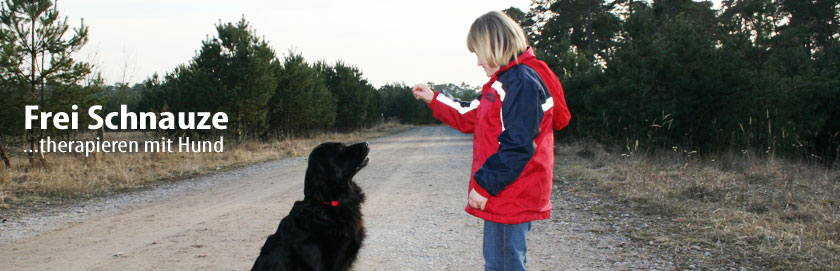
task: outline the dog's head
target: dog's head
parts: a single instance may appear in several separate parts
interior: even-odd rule
[[[367,165],[369,160],[368,155],[370,150],[366,142],[350,145],[334,142],[328,142],[320,145],[313,150],[310,155],[308,161],[308,167],[306,172],[304,192],[305,196],[312,197],[321,200],[331,200],[342,195],[356,186],[352,183],[352,178],[356,173]]]

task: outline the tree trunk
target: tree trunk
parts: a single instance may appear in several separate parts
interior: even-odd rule
[[[35,139],[34,137],[30,137],[30,147],[29,158],[30,166],[34,166],[35,164],[35,159],[34,155],[35,147]]]
[[[236,119],[236,123],[237,121],[236,128],[236,140],[237,142],[241,142],[243,138],[243,131],[242,127],[241,116],[240,117],[238,113]]]
[[[32,19],[31,22],[31,45],[30,49],[31,61],[31,89],[32,93],[38,93],[40,110],[44,110],[45,99],[43,86],[41,86],[39,92],[38,81],[36,77],[37,61],[38,55],[35,36],[36,22],[38,20]],[[38,154],[42,166],[46,166],[46,159],[44,156],[43,151],[39,149]],[[41,129],[37,140],[39,141],[44,138],[45,130]],[[34,152],[35,150],[36,138],[32,137],[30,144]],[[34,154],[30,152],[30,164],[34,165]]]
[[[99,141],[104,141],[104,125],[97,130],[97,137]],[[100,153],[95,151],[93,154],[93,157],[94,163],[98,163],[100,156],[100,155],[104,156],[104,153],[100,154]]]
[[[38,152],[40,161],[42,166],[46,166],[47,164],[46,157],[45,159],[44,151],[43,149],[39,149]],[[42,129],[41,132],[39,140],[39,142],[45,138],[45,130]],[[40,148],[40,145],[39,146]]]
[[[1,141],[0,144],[0,158],[1,156],[7,168],[12,168],[10,160],[7,154],[5,140],[0,140]]]

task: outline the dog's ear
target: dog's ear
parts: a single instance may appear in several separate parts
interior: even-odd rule
[[[333,169],[333,175],[334,173],[333,179],[337,180],[341,180],[345,178],[343,174],[343,168],[338,166],[335,166],[331,169]]]
[[[323,198],[323,187],[325,184],[325,176],[323,176],[323,166],[318,163],[310,163],[309,167],[307,168],[305,176],[304,189],[304,195],[308,197],[319,198],[317,199]]]
[[[340,163],[337,158],[337,153],[330,153],[323,156],[319,157],[320,160],[310,164],[307,170],[313,170],[316,175],[312,175],[322,180],[327,181],[334,181],[342,179],[344,169],[338,164]]]

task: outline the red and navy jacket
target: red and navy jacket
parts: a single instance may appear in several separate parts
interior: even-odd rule
[[[567,124],[570,118],[560,83],[545,63],[536,59],[533,51],[529,49],[507,65],[500,68],[483,87],[480,95],[472,102],[461,102],[437,91],[429,105],[435,117],[461,132],[474,134],[472,171],[468,192],[473,189],[488,199],[484,211],[467,206],[465,211],[480,218],[498,223],[513,224],[549,218],[551,209],[550,196],[551,192],[554,160],[553,149],[554,143],[553,128],[561,128]]]

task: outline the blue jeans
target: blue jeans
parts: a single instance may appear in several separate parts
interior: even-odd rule
[[[485,270],[500,270],[504,271],[519,270],[526,270],[526,254],[527,250],[526,239],[527,233],[531,227],[531,222],[527,222],[518,224],[505,224],[497,223],[485,220],[484,227],[483,253],[485,261]]]

